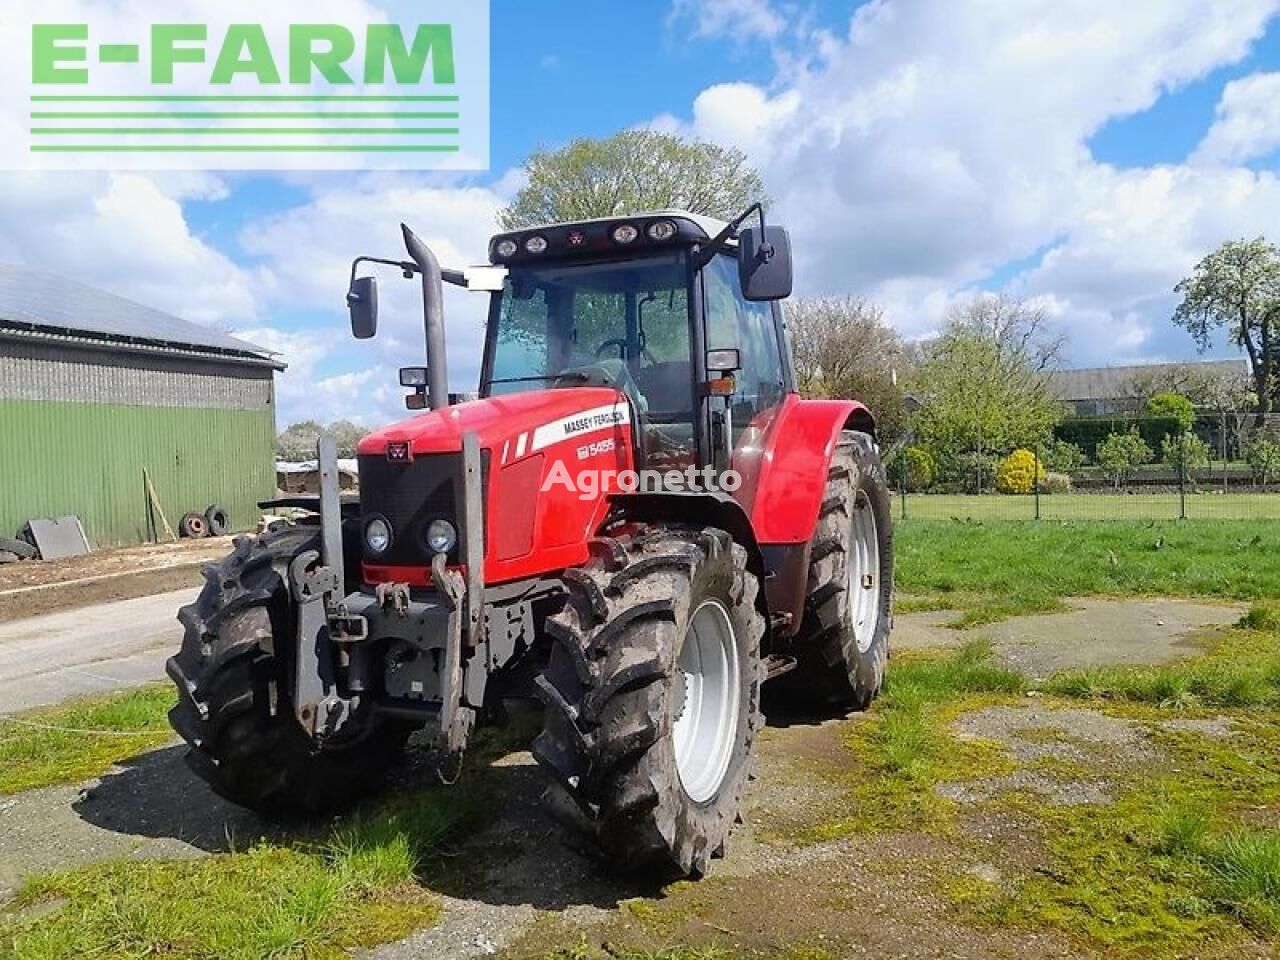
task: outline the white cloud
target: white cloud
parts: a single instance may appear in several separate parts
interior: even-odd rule
[[[216,197],[223,188],[219,181],[204,175],[172,174],[155,177],[138,174],[9,174],[0,193],[0,261],[39,270],[66,273],[73,278],[191,320],[224,328],[254,319],[257,310],[247,273],[195,235],[186,220],[180,201],[194,197]]]
[[[444,267],[457,267],[486,262],[488,238],[497,230],[496,217],[503,204],[503,182],[496,188],[424,185],[419,179],[380,174],[318,191],[309,202],[244,228],[241,245],[263,261],[256,277],[268,309],[306,312],[311,323],[324,331],[343,331],[337,336],[324,335],[317,346],[296,335],[281,340],[286,361],[302,355],[304,362],[282,378],[281,423],[310,416],[307,405],[310,400],[367,423],[404,414],[397,374],[398,367],[422,362],[425,355],[420,281],[405,281],[395,269],[376,268],[380,289],[380,331],[375,341],[355,342],[345,330],[345,297],[352,260],[359,255],[406,259],[399,223],[407,222],[432,248]],[[451,387],[459,391],[474,391],[478,384],[488,297],[446,286],[446,316]],[[355,378],[320,374],[318,368],[337,363],[360,372]],[[253,330],[243,334],[253,341]]]
[[[1192,156],[1192,163],[1209,164],[1237,163],[1264,157],[1280,148],[1280,73],[1257,73],[1228,83],[1225,87],[1216,110],[1216,120]]]
[[[1280,5],[1276,0],[1244,0],[1228,5],[1164,2],[1117,4],[1107,0],[995,4],[981,0],[874,0],[857,9],[844,36],[818,35],[793,59],[808,64],[771,91],[739,83],[709,88],[698,97],[682,130],[745,149],[764,174],[777,218],[794,228],[799,292],[857,292],[883,300],[903,332],[918,336],[935,327],[950,299],[1010,263],[1052,246],[1043,268],[1022,279],[1021,289],[1062,299],[1065,327],[1087,308],[1100,316],[1096,325],[1073,338],[1077,360],[1106,360],[1114,339],[1134,356],[1150,345],[1173,283],[1210,247],[1261,222],[1273,205],[1275,178],[1231,170],[1214,174],[1181,168],[1118,172],[1092,159],[1087,140],[1108,121],[1146,109],[1164,94],[1244,56]]]
[[[781,12],[768,0],[674,0],[670,19],[675,24],[692,21],[694,37],[706,37],[727,34],[740,41],[755,39],[774,41],[786,29],[787,21]]]

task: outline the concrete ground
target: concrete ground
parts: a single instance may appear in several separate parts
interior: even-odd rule
[[[194,599],[197,592],[193,587],[152,596],[95,605],[42,616],[0,623],[0,715],[59,702],[75,696],[111,692],[164,678],[164,660],[177,650],[183,632],[176,619],[178,608]]]
[[[1073,609],[1060,613],[1020,617],[958,631],[946,625],[958,616],[954,610],[896,616],[891,646],[898,650],[956,647],[976,638],[991,639],[997,658],[1031,678],[1042,678],[1060,670],[1106,665],[1159,664],[1196,653],[1200,647],[1197,637],[1204,630],[1234,624],[1247,609],[1239,604],[1216,604],[1169,598],[1135,600],[1081,598],[1065,601]]]

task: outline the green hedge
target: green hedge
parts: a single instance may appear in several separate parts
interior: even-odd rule
[[[1135,427],[1142,438],[1153,451],[1158,451],[1162,440],[1165,436],[1178,434],[1181,430],[1181,424],[1177,417],[1154,417],[1138,414],[1091,417],[1079,417],[1066,419],[1055,427],[1054,434],[1057,439],[1069,442],[1081,448],[1089,459],[1095,458],[1097,445],[1113,433],[1126,433]]]

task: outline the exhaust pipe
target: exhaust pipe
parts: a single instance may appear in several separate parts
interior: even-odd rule
[[[407,225],[401,224],[408,254],[422,273],[424,316],[428,373],[428,400],[431,411],[449,406],[449,388],[443,303],[443,280],[440,265],[431,250]]]

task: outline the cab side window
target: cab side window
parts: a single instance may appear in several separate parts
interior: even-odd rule
[[[783,364],[771,303],[746,301],[741,292],[736,259],[720,254],[704,269],[707,325],[707,350],[736,348],[740,351],[741,368],[736,375],[736,391],[731,404],[734,449],[741,445],[745,436],[751,442],[767,429],[785,396]]]

